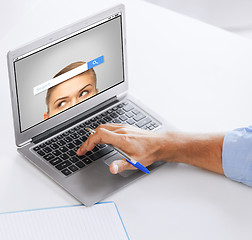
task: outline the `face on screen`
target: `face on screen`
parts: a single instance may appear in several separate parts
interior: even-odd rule
[[[98,93],[98,89],[96,87],[96,76],[93,69],[92,71],[87,71],[74,77],[63,82],[49,89],[48,88],[46,99],[47,111],[44,115],[44,119],[47,119],[85,100],[93,96]]]

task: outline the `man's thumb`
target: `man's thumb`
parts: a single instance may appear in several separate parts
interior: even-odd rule
[[[127,161],[123,160],[117,160],[113,161],[110,165],[110,169],[111,173],[116,174],[121,172],[125,170],[132,169],[130,164]]]

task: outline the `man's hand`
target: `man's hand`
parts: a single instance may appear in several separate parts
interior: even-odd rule
[[[110,144],[120,149],[131,157],[145,166],[148,166],[154,162],[162,160],[168,162],[179,162],[188,164],[203,168],[218,173],[223,174],[222,163],[222,147],[224,136],[224,134],[189,134],[177,132],[155,133],[156,132],[147,131],[126,125],[118,124],[105,124],[98,127],[95,134],[89,136],[87,140],[80,148],[77,152],[78,155],[82,155],[91,150],[98,144]],[[114,174],[129,169],[136,169],[124,160],[120,160],[118,161],[114,161],[110,166],[110,171]]]
[[[101,125],[95,129],[95,133],[90,135],[88,139],[84,142],[77,152],[78,155],[82,155],[91,150],[98,144],[110,144],[120,149],[131,157],[145,166],[149,166],[151,164],[155,161],[159,160],[160,150],[160,146],[162,145],[162,141],[163,135],[159,134],[148,131],[143,130],[133,127],[127,125],[119,124],[107,124]],[[111,163],[110,167],[110,171],[114,174],[118,173],[127,169],[135,169],[134,167],[124,160],[118,160]]]

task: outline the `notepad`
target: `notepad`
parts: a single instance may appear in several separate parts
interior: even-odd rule
[[[86,207],[82,205],[78,205],[41,209],[4,213],[0,213],[0,239],[11,240],[23,239],[28,240],[32,239],[41,240],[77,240],[81,239],[94,240],[114,240],[128,240],[129,238],[116,205],[114,202],[106,202],[104,203],[99,203],[91,207]]]

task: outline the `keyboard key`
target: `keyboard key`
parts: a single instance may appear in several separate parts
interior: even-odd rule
[[[91,130],[92,129],[96,129],[99,125],[97,123],[93,123],[91,124],[90,125]]]
[[[96,152],[100,150],[96,145],[92,150],[94,152]]]
[[[69,136],[68,136],[64,138],[64,141],[68,143],[72,141],[73,139]]]
[[[74,156],[75,157],[70,158],[69,160],[73,163],[75,163],[79,161],[79,159],[78,158]]]
[[[92,122],[96,122],[97,118],[95,117],[89,120]]]
[[[74,129],[70,129],[68,132],[69,134],[73,134],[75,132]]]
[[[151,126],[147,128],[149,128],[149,130],[153,130],[154,128],[155,127]]]
[[[70,156],[75,156],[76,154],[77,153],[72,150],[71,150],[66,153]]]
[[[96,146],[100,149],[101,149],[107,146],[106,144],[99,144]]]
[[[63,140],[61,140],[56,143],[60,146],[66,145],[65,144],[67,143]]]
[[[144,118],[146,118],[144,117],[146,116],[141,113],[137,114],[134,118],[133,116],[133,119],[138,122],[139,121]]]
[[[131,125],[132,125],[136,122],[132,119],[128,119],[126,122]]]
[[[42,157],[46,160],[49,161],[53,159],[54,157],[55,156],[51,153],[48,154]]]
[[[65,161],[57,165],[56,164],[56,168],[59,170],[62,170],[67,167],[71,165],[72,163],[71,162],[67,160],[68,161]]]
[[[80,136],[76,133],[72,133],[74,134],[71,134],[71,137],[74,139],[76,139]]]
[[[112,120],[112,118],[108,116],[103,118],[105,119],[104,120],[107,122],[113,121]]]
[[[55,137],[56,138],[52,138],[51,141],[54,143],[58,141],[59,140]]]
[[[101,113],[100,115],[97,116],[97,119],[101,119],[102,117]]]
[[[116,112],[120,115],[124,114],[125,113],[122,109],[118,109]]]
[[[50,145],[52,142],[53,141],[49,140],[45,142],[46,145]]]
[[[74,130],[76,130],[76,131],[80,129],[80,126],[76,126],[75,128],[74,126]]]
[[[81,123],[80,126],[82,128],[86,127],[85,126],[85,123]]]
[[[78,139],[74,140],[73,143],[77,146],[79,146],[83,143]]]
[[[62,160],[66,160],[70,157],[68,155],[64,153],[65,154],[60,155],[60,157]]]
[[[78,147],[74,147],[72,150],[76,152],[78,152],[76,151],[80,148]]]
[[[132,112],[136,115],[140,113],[140,111],[136,109],[132,110]]]
[[[87,165],[93,162],[89,159],[87,158],[83,159],[82,161]]]
[[[32,149],[37,152],[40,148],[41,147],[37,146]]]
[[[72,149],[76,146],[72,143],[69,143],[65,145],[68,149]]]
[[[93,152],[92,151],[88,151],[88,153],[87,151],[85,155],[89,156],[93,154]]]
[[[108,147],[105,148],[89,156],[91,160],[95,161],[96,160],[104,156],[113,151],[113,148],[112,148],[108,146]]]
[[[82,168],[86,165],[81,161],[80,161],[76,163],[76,166],[79,166],[77,167]]]
[[[118,118],[124,122],[128,119],[125,115],[122,115]]]
[[[65,137],[69,135],[69,132],[65,132],[61,135],[65,136]]]
[[[72,172],[76,172],[79,168],[74,165],[70,165],[72,166],[69,166],[69,168]]]
[[[54,150],[52,153],[53,155],[58,156],[62,154],[62,152],[57,149],[58,150]]]
[[[49,162],[54,166],[62,162],[64,160],[62,160],[58,157],[54,158],[54,159]]]
[[[86,158],[86,155],[80,155],[82,156],[78,156],[76,157],[80,160],[84,160],[82,159]]]
[[[126,115],[126,116],[130,118],[134,116],[135,115],[131,112],[127,112]]]
[[[122,122],[118,119],[115,119],[111,122],[116,123],[120,123]]]
[[[61,171],[65,176],[67,176],[71,174],[72,173],[69,169],[65,169]]]
[[[40,149],[37,153],[41,156],[44,156],[46,154],[41,150]]]
[[[38,146],[41,148],[43,148],[47,146],[45,145],[47,144],[43,143]]]
[[[43,147],[43,151],[46,153],[49,153],[53,150],[49,147],[45,147],[44,149]]]
[[[80,140],[83,142],[84,142],[88,139],[87,138],[86,136],[82,136],[81,138],[80,136]]]
[[[64,153],[68,151],[68,148],[65,146],[63,146],[59,148],[59,152],[60,151]]]
[[[81,136],[83,136],[87,133],[82,129],[81,128],[78,132],[78,134]]]
[[[128,104],[122,108],[127,112],[135,108],[130,104]]]
[[[55,144],[57,143],[53,143],[49,146],[54,150],[55,150],[60,147],[58,146],[60,145]]]
[[[103,119],[101,119],[97,122],[99,122],[99,124],[106,124],[106,121]]]
[[[141,128],[145,125],[151,122],[151,119],[147,117],[148,118],[146,118],[142,120],[137,123],[136,122],[136,127],[137,125],[140,129]]]
[[[111,116],[109,117],[116,118],[118,117],[118,114],[114,113],[113,113],[109,115]]]

